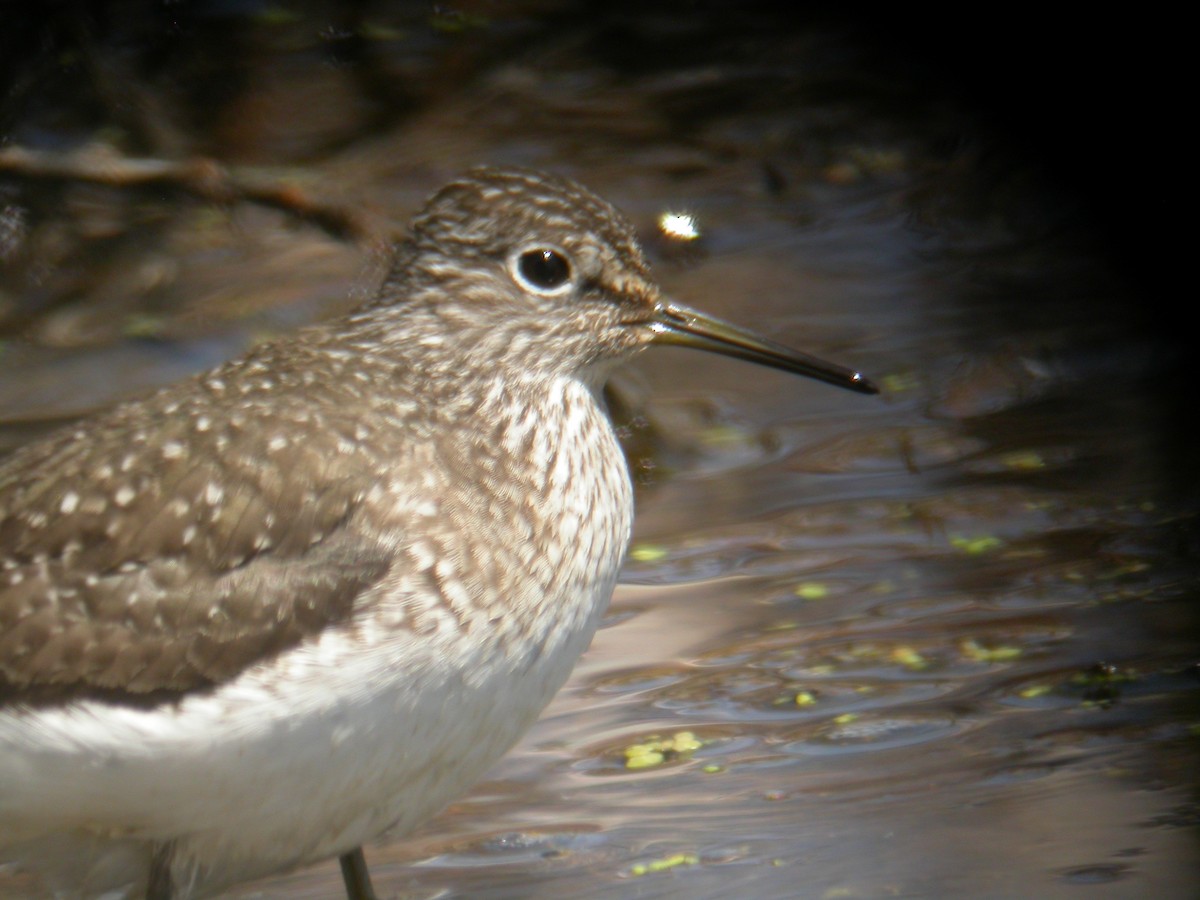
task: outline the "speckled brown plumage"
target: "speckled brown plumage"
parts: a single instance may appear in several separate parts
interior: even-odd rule
[[[359,521],[380,472],[402,470],[413,444],[456,421],[469,422],[483,398],[461,389],[466,373],[483,360],[460,352],[431,353],[380,333],[391,323],[377,312],[402,297],[415,315],[478,316],[444,301],[445,291],[469,303],[477,291],[494,313],[472,324],[489,329],[479,342],[512,348],[512,333],[545,324],[517,319],[501,324],[490,272],[481,278],[469,265],[473,256],[501,267],[507,247],[527,231],[568,226],[584,215],[601,223],[601,246],[622,255],[639,277],[647,273],[631,231],[609,205],[572,191],[553,194],[544,205],[514,207],[510,227],[498,235],[484,214],[489,206],[529,188],[530,180],[515,174],[485,186],[465,181],[442,192],[414,224],[412,240],[400,259],[437,247],[442,253],[394,270],[378,299],[356,318],[258,349],[249,356],[22,449],[0,464],[0,701],[62,701],[97,690],[111,701],[145,702],[225,681],[255,662],[349,617],[356,603],[389,568],[388,549]],[[489,454],[482,452],[457,466],[460,478],[477,483]],[[563,235],[563,244],[595,244],[595,235]],[[428,291],[440,294],[430,305],[421,303]],[[439,374],[452,372],[459,377],[439,384]],[[613,289],[600,280],[596,293]]]

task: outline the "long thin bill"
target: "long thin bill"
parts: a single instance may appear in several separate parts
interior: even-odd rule
[[[860,372],[827,362],[807,354],[770,341],[722,320],[712,317],[680,304],[669,302],[659,308],[650,326],[655,333],[654,342],[689,347],[721,354],[815,379],[839,387],[865,394],[876,394],[880,389]]]

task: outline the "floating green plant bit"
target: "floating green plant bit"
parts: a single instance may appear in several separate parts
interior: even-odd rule
[[[668,550],[664,547],[658,545],[644,544],[639,544],[630,549],[630,558],[638,562],[656,562],[665,558],[668,554]]]
[[[1115,664],[1101,662],[1093,665],[1071,677],[1070,684],[1083,690],[1083,707],[1111,708],[1120,698],[1123,685],[1136,681],[1139,676],[1136,671],[1129,669],[1123,670]]]
[[[1023,699],[1035,699],[1048,694],[1052,691],[1052,687],[1044,684],[1036,684],[1022,688],[1017,695]]]
[[[289,24],[297,21],[301,18],[300,14],[280,6],[272,6],[264,7],[254,16],[261,24],[269,26],[277,26]]]
[[[771,632],[790,631],[795,630],[800,627],[798,622],[783,620],[771,623],[763,628],[763,632]]]
[[[817,698],[812,692],[805,690],[801,690],[796,693],[794,697],[794,702],[797,707],[809,707],[817,704]]]
[[[913,671],[922,670],[929,667],[929,661],[913,647],[906,645],[894,647],[890,654],[891,660]]]
[[[1020,657],[1023,652],[1020,647],[1010,646],[987,647],[972,639],[966,639],[959,643],[960,650],[964,656],[975,661],[992,663],[1012,661]]]
[[[1150,564],[1142,560],[1130,560],[1119,565],[1112,569],[1102,573],[1098,577],[1102,580],[1107,580],[1118,579],[1131,574],[1138,574],[1145,571],[1150,568]]]
[[[1035,450],[1025,450],[1004,454],[1001,458],[1001,462],[1008,468],[1015,471],[1031,471],[1045,468],[1046,464],[1044,458]]]
[[[919,380],[914,372],[904,372],[884,375],[878,382],[884,393],[890,394],[907,392],[916,389],[919,385]]]
[[[828,596],[829,590],[825,584],[818,582],[802,582],[795,587],[794,593],[798,598],[808,600],[815,600],[822,599]]]
[[[844,725],[852,723],[858,719],[859,715],[855,713],[844,713],[834,718],[833,723],[840,725]]]
[[[626,769],[641,769],[655,767],[668,760],[684,757],[704,745],[691,731],[682,731],[667,739],[661,739],[656,736],[647,741],[629,746],[623,751]]]
[[[125,319],[122,330],[125,337],[132,338],[143,338],[150,339],[160,337],[164,332],[166,325],[166,320],[161,316],[148,313],[134,313]]]
[[[625,749],[625,767],[632,770],[655,767],[659,765],[665,761],[665,755],[648,744],[636,744]]]
[[[983,536],[971,538],[960,536],[954,536],[949,540],[952,546],[970,555],[978,555],[991,552],[1005,545],[1001,538],[993,536]]]
[[[633,865],[630,870],[631,875],[638,876],[665,871],[682,866],[691,866],[699,863],[699,858],[695,854],[685,853],[678,853],[670,856]]]
[[[730,424],[721,424],[709,427],[703,430],[700,435],[700,439],[705,445],[719,447],[747,443],[752,435],[746,430]]]
[[[858,896],[857,892],[847,887],[835,887],[827,890],[822,896],[822,900],[841,900],[841,898],[852,898]]]
[[[374,41],[393,41],[400,40],[406,37],[405,32],[392,26],[378,22],[366,21],[359,28],[359,33],[364,39]]]

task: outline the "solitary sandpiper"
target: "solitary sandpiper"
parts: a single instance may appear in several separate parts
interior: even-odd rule
[[[633,507],[629,473],[599,395],[609,370],[653,342],[682,345],[733,356],[865,393],[876,390],[863,376],[776,344],[665,298],[653,281],[630,224],[612,206],[571,181],[526,170],[476,169],[441,189],[415,219],[376,298],[350,314],[256,348],[237,360],[24,446],[0,462],[0,874],[37,896],[187,898],[322,858],[340,856],[350,897],[373,896],[360,845],[385,831],[408,832],[459,794],[522,735],[566,679],[608,605],[630,537]]]

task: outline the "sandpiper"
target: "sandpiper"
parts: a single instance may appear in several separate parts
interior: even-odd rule
[[[387,830],[404,834],[459,794],[526,731],[568,676],[609,602],[630,537],[633,503],[629,472],[598,393],[611,369],[651,343],[686,345],[760,363],[864,393],[876,390],[863,376],[768,341],[664,297],[652,279],[631,226],[612,206],[571,181],[530,171],[484,168],[444,186],[415,219],[376,298],[350,314],[254,349],[242,358],[25,446],[0,462],[0,874],[51,896],[199,898],[243,880],[338,855],[351,898],[373,896],[360,845]]]

